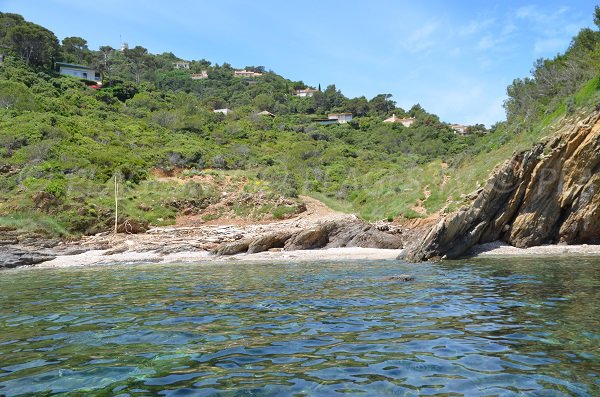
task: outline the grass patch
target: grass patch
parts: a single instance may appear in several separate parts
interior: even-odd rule
[[[318,192],[305,192],[306,195],[310,197],[320,201],[332,210],[344,213],[351,213],[355,211],[351,203],[347,201],[338,200],[334,198],[326,196],[325,194]]]
[[[20,233],[38,233],[48,237],[59,237],[72,236],[72,234],[57,220],[49,216],[33,212],[19,212],[0,217],[0,226],[8,227],[16,230]]]
[[[297,209],[297,207],[293,206],[278,206],[272,210],[272,216],[276,219],[284,219],[288,217],[291,214],[295,213]]]

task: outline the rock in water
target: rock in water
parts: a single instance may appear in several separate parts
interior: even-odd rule
[[[401,274],[399,275],[393,275],[386,278],[386,281],[403,281],[401,282],[413,281],[414,279],[415,278],[411,275],[405,274]]]
[[[430,229],[418,244],[408,248],[405,258],[412,261],[421,261],[436,257],[457,258],[475,245],[497,240],[501,240],[517,247],[527,247],[549,243],[575,244],[580,243],[599,244],[600,237],[600,113],[596,112],[581,122],[568,125],[558,135],[548,142],[537,144],[532,150],[516,154],[494,172],[471,206],[463,208],[445,217]]]

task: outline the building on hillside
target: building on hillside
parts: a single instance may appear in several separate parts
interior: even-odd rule
[[[127,42],[123,42],[121,46],[120,51],[128,50],[129,48],[129,46]]]
[[[102,80],[102,76],[100,72],[83,65],[73,64],[61,62],[56,62],[56,66],[60,74],[67,75],[96,82],[100,84]]]
[[[414,118],[399,118],[394,114],[393,113],[392,117],[386,119],[382,122],[389,123],[399,123],[403,125],[405,127],[409,127],[417,120]]]
[[[275,117],[275,114],[272,113],[268,111],[265,110],[257,113],[255,114],[258,116],[262,116]]]
[[[414,118],[403,118],[399,121],[404,127],[408,127],[407,128],[412,126],[416,120],[416,118],[412,117]]]
[[[233,110],[226,108],[222,108],[224,109],[217,109],[212,111],[215,113],[220,113],[226,115],[230,114],[232,111]]]
[[[338,122],[336,123],[346,123],[352,120],[352,113],[336,113],[332,114],[329,114],[328,117],[329,120],[334,120]]]
[[[327,125],[336,124],[339,122],[335,119],[323,118],[316,118],[312,121],[323,125]]]
[[[190,67],[190,63],[188,62],[183,61],[179,61],[173,63],[175,69],[189,69]]]
[[[262,73],[252,72],[254,71],[240,70],[235,70],[234,73],[234,77],[243,77],[250,78],[262,76]]]
[[[296,90],[294,94],[294,96],[303,97],[311,97],[319,90],[313,89],[308,88],[306,89]]]
[[[388,118],[383,121],[385,123],[401,123],[401,122],[403,119],[397,117],[394,112],[394,114],[390,117]]]
[[[195,80],[206,79],[208,78],[208,74],[206,70],[202,70],[201,73],[192,74],[191,77],[191,79]]]
[[[468,126],[463,125],[459,124],[451,124],[451,127],[455,132],[456,133],[460,135],[467,135],[469,134],[468,130]]]
[[[0,64],[4,63],[4,54],[0,53]]]

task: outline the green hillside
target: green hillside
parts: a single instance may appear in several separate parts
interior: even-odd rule
[[[408,110],[398,108],[387,93],[371,98],[347,98],[332,84],[308,97],[295,96],[296,90],[308,88],[302,81],[291,81],[259,65],[234,68],[229,64],[215,65],[205,60],[186,61],[189,68],[177,69],[174,63],[182,61],[170,53],[151,55],[142,46],[118,51],[107,46],[91,51],[83,38],[66,38],[60,43],[53,33],[14,14],[0,13],[0,48],[4,48],[4,62],[0,66],[0,223],[64,234],[91,233],[107,229],[113,216],[113,179],[115,175],[121,186],[123,218],[146,220],[153,224],[173,224],[179,198],[202,202],[220,199],[216,189],[193,182],[175,184],[157,179],[156,174],[207,175],[240,178],[249,193],[295,198],[300,194],[312,195],[339,209],[354,212],[367,219],[426,216],[445,207],[454,207],[464,201],[464,196],[484,180],[496,164],[548,134],[554,121],[597,102],[599,86],[600,32],[582,29],[563,56],[536,62],[531,78],[517,79],[508,89],[507,120],[486,131],[481,125],[471,127],[472,134],[460,137],[450,126],[417,104]],[[54,61],[84,64],[103,72],[103,86],[98,90],[94,82],[58,74]],[[318,123],[330,113],[353,113],[353,120],[344,124],[325,125]],[[417,119],[410,127],[382,121],[392,115]],[[234,70],[254,71],[254,77],[236,77]],[[226,115],[212,111],[228,107],[232,112]],[[257,114],[268,110],[274,117]],[[272,206],[264,210],[282,212]],[[192,80],[192,74],[205,75]]]

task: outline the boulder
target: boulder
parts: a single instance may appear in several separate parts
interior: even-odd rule
[[[376,248],[387,249],[398,249],[403,247],[401,236],[398,234],[393,234],[379,230],[374,226],[357,219],[352,221],[342,220],[327,222],[322,224],[317,227],[303,231],[291,237],[287,242],[285,246],[285,250],[349,247]]]
[[[117,230],[118,233],[136,234],[145,233],[149,229],[149,225],[148,221],[144,221],[132,219],[127,219],[118,225]]]
[[[288,239],[284,246],[284,250],[288,251],[297,250],[315,249],[324,247],[328,243],[330,229],[330,225],[326,224],[323,224],[307,230],[304,230],[294,235]]]
[[[53,208],[58,206],[63,202],[51,193],[43,191],[39,191],[32,196],[33,203],[38,210],[45,212],[49,212]]]
[[[276,248],[283,248],[286,242],[292,235],[292,231],[280,231],[278,232],[270,233],[259,237],[253,240],[249,245],[247,252],[250,253],[257,253],[269,250]]]
[[[0,253],[0,268],[12,268],[22,266],[29,266],[54,259],[55,256],[48,254],[39,252],[29,251],[14,247],[4,247]]]
[[[394,275],[390,276],[385,279],[387,281],[398,281],[405,282],[412,281],[414,280],[414,276],[406,274],[401,274],[399,275]]]
[[[282,230],[268,233],[252,239],[248,238],[233,242],[220,244],[214,252],[218,255],[231,255],[244,252],[255,253],[282,248],[287,251],[325,248],[348,247],[380,248],[395,249],[402,248],[401,235],[378,230],[375,226],[356,219],[350,220],[344,219],[321,223],[306,229],[298,231]]]
[[[242,239],[237,241],[226,243],[221,244],[212,252],[216,255],[222,256],[223,255],[233,255],[241,253],[247,252],[252,240],[248,238],[246,239]]]

